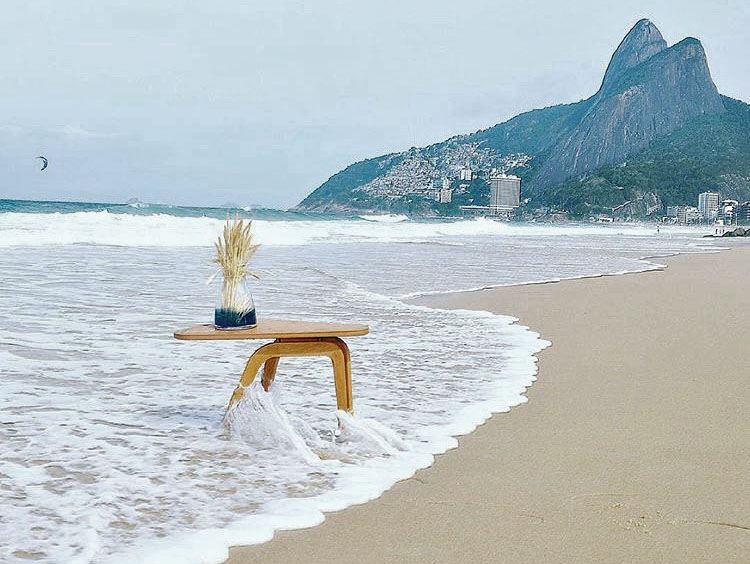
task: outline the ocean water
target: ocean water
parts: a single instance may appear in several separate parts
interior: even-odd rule
[[[253,266],[263,277],[254,287],[259,316],[367,322],[372,334],[351,339],[355,416],[336,412],[330,365],[319,359],[282,360],[270,395],[255,386],[225,421],[224,409],[254,342],[182,342],[172,339],[173,330],[211,321],[217,286],[204,284],[213,271],[209,260],[227,210],[152,206],[0,201],[0,507],[0,562],[133,563],[181,564],[222,562],[230,545],[265,542],[278,530],[318,524],[325,512],[374,499],[397,480],[409,477],[491,415],[525,402],[524,392],[536,378],[536,354],[549,344],[531,329],[517,325],[512,317],[481,312],[437,310],[408,303],[411,297],[438,292],[656,269],[660,255],[713,250],[697,230],[656,229],[649,225],[522,225],[483,220],[414,221],[402,216],[322,218],[269,210],[241,211],[254,219],[257,238],[263,245]]]

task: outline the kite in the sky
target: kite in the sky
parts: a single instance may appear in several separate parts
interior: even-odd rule
[[[46,169],[48,165],[48,160],[46,157],[42,156],[38,156],[37,158],[42,160],[42,166],[40,170],[42,171]]]

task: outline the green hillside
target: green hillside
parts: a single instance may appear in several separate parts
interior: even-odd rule
[[[697,117],[680,130],[655,139],[647,149],[628,158],[625,163],[605,167],[547,190],[540,198],[539,202],[578,216],[604,212],[646,193],[653,193],[659,196],[663,205],[695,204],[699,193],[708,190],[720,191],[721,196],[750,201],[750,105],[734,99],[722,97],[727,112],[718,115]]]

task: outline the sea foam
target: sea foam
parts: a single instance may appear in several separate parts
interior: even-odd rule
[[[3,291],[0,295],[0,469],[3,479],[0,561],[19,564],[31,553],[37,562],[193,564],[223,561],[230,545],[267,542],[276,530],[311,526],[323,521],[324,513],[376,498],[395,482],[432,463],[434,455],[456,446],[456,436],[469,432],[492,415],[525,402],[524,390],[536,379],[536,354],[548,343],[510,317],[470,311],[447,311],[407,304],[397,296],[494,284],[629,271],[652,267],[641,256],[699,250],[697,240],[675,234],[656,236],[647,226],[606,230],[595,226],[520,226],[481,219],[451,222],[333,220],[257,221],[258,236],[264,244],[256,259],[263,276],[255,295],[259,316],[368,322],[371,334],[348,340],[352,350],[355,415],[336,412],[330,363],[315,359],[283,359],[270,395],[254,383],[244,401],[224,420],[225,406],[253,346],[245,342],[178,342],[170,336],[175,329],[211,319],[216,288],[203,284],[211,270],[209,247],[223,223],[214,218],[80,212],[63,214],[0,214],[0,268]]]
[[[412,242],[441,240],[447,237],[513,236],[619,235],[628,236],[654,235],[656,228],[643,224],[603,226],[580,224],[549,225],[517,224],[481,218],[447,221],[443,220],[413,221],[404,216],[360,216],[365,219],[270,220],[258,219],[254,222],[259,243],[267,245],[300,245],[324,242],[349,243],[374,242]],[[69,213],[0,213],[0,247],[80,244],[145,247],[171,247],[210,246],[223,224],[223,220],[210,217],[182,217],[161,213],[146,215],[100,211],[84,211]],[[684,229],[672,228],[664,233],[680,234]]]
[[[475,312],[449,312],[414,306],[314,272],[301,281],[297,270],[282,271],[257,295],[266,315],[368,321],[372,335],[350,340],[354,369],[355,415],[336,412],[330,364],[312,359],[283,359],[270,395],[254,383],[244,401],[222,421],[224,408],[249,353],[246,343],[185,343],[172,340],[170,331],[201,319],[200,303],[210,303],[210,287],[191,284],[202,277],[204,266],[185,263],[187,255],[169,250],[68,246],[29,252],[6,250],[3,257],[15,263],[13,274],[5,277],[15,291],[12,301],[5,293],[0,298],[0,340],[5,358],[0,398],[4,435],[1,472],[8,477],[2,503],[9,520],[0,523],[4,562],[20,562],[24,551],[37,553],[41,562],[221,562],[230,544],[263,542],[277,529],[312,525],[322,520],[322,513],[373,499],[397,481],[430,464],[434,455],[456,445],[454,435],[470,431],[494,412],[522,403],[524,391],[535,377],[534,354],[546,344],[536,334],[513,323],[513,318]],[[46,324],[32,315],[40,303],[45,305]],[[36,270],[38,261],[53,267],[42,278]],[[181,271],[179,280],[160,274]],[[86,263],[86,272],[66,266]],[[174,299],[199,290],[194,299]]]

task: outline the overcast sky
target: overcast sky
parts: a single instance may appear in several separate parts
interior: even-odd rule
[[[0,197],[118,202],[135,196],[145,201],[189,205],[251,204],[290,207],[340,169],[356,160],[427,144],[487,127],[533,108],[579,100],[596,92],[612,51],[636,20],[648,16],[671,44],[691,35],[703,41],[715,82],[723,94],[749,101],[750,3],[742,0],[707,2],[703,0],[603,2],[599,0],[558,1],[449,0],[305,1],[73,0],[5,0],[0,25],[0,168]],[[36,155],[47,155],[50,168],[39,173]]]

